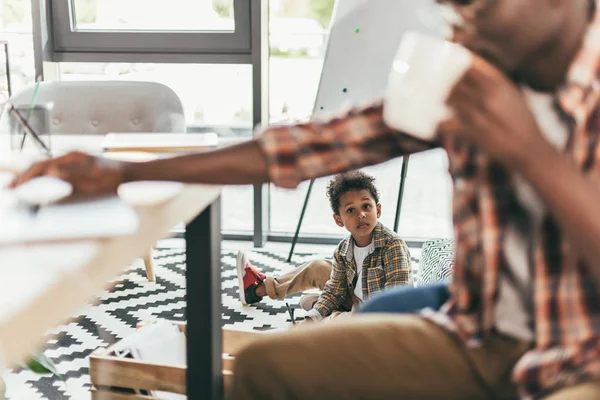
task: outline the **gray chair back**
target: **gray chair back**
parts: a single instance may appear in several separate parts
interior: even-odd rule
[[[186,126],[184,112],[181,101],[175,92],[167,86],[159,83],[151,82],[121,81],[62,81],[58,82],[40,82],[35,102],[36,107],[48,107],[48,114],[49,133],[102,135],[111,132],[185,132]],[[10,101],[15,107],[27,109],[33,105],[36,84],[32,84],[13,96]]]

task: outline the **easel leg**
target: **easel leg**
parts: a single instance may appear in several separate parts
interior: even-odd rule
[[[315,179],[311,180],[309,185],[301,212],[298,222],[294,237],[292,241],[290,252],[288,257],[287,262],[291,262],[294,251],[299,235],[299,233],[303,220],[307,207],[310,196],[314,184],[314,180]]]
[[[394,225],[394,232],[398,233],[400,217],[401,213],[403,197],[407,173],[409,158],[408,154],[403,157],[401,172],[400,184],[397,204]]]

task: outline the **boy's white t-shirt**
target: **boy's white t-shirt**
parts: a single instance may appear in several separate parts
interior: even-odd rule
[[[364,247],[358,247],[354,242],[353,250],[354,258],[357,269],[356,274],[357,278],[355,288],[355,294],[359,299],[363,300],[363,288],[362,281],[363,269],[363,265],[364,261],[369,254],[373,253],[375,249],[373,240],[370,244]]]

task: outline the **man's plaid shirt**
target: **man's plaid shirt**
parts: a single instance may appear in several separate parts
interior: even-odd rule
[[[410,255],[408,248],[403,240],[395,233],[378,222],[373,232],[374,252],[366,257],[363,264],[362,285],[363,300],[367,299],[375,293],[387,288],[412,282],[412,273]],[[357,276],[357,268],[354,257],[354,240],[350,236],[340,242],[334,254],[333,270],[331,276],[313,309],[306,315],[317,320],[327,316],[336,311],[341,311],[345,308],[350,308],[353,302]]]
[[[502,240],[515,195],[511,174],[480,150],[466,143],[449,139],[441,143],[431,143],[420,141],[387,127],[382,118],[382,106],[380,102],[365,108],[352,110],[342,117],[327,121],[267,129],[260,138],[260,145],[268,159],[271,179],[280,186],[293,187],[304,180],[383,162],[392,158],[441,146],[447,151],[453,184],[453,215],[456,244],[456,255],[450,301],[430,317],[455,332],[470,344],[478,344],[494,327],[494,309],[497,298],[499,272],[507,265],[502,250]],[[526,398],[550,392],[564,386],[590,379],[600,379],[600,293],[586,263],[570,246],[553,215],[545,215],[532,263],[535,344],[533,348],[524,355],[513,370],[513,378],[520,388],[522,397]],[[555,95],[556,110],[569,126],[569,138],[565,152],[590,180],[600,183],[600,19],[598,12],[600,0],[596,0],[596,14],[590,23],[580,51],[570,67],[566,84]]]

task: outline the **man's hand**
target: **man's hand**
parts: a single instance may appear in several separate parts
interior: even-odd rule
[[[550,145],[543,137],[535,119],[522,93],[521,89],[498,69],[483,59],[475,56],[473,65],[456,85],[447,101],[454,113],[454,117],[440,125],[441,136],[448,135],[471,142],[483,150],[497,161],[509,168],[518,168],[531,159],[534,154],[531,149]]]
[[[36,163],[23,173],[15,178],[9,187],[13,188],[33,178],[41,176],[54,176],[70,183],[73,187],[73,196],[100,196],[116,193],[118,186],[125,181],[123,163],[111,160],[103,159],[79,152],[72,152],[60,157]]]

